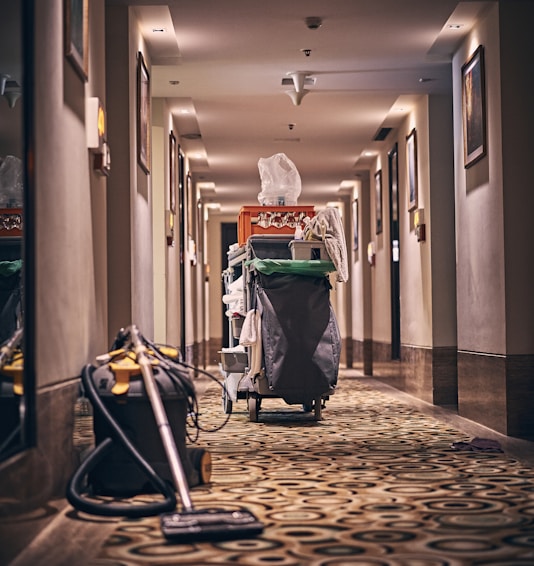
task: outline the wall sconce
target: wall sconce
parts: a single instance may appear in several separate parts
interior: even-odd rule
[[[108,143],[104,141],[100,152],[94,154],[93,165],[94,170],[101,175],[108,176],[110,172],[111,165],[110,150]]]
[[[166,240],[168,246],[174,246],[174,223],[175,219],[174,214],[169,209],[165,211]]]
[[[93,150],[100,151],[106,135],[106,115],[103,106],[100,102],[99,98],[95,97],[86,98],[85,111],[86,136],[87,148]]]
[[[418,242],[426,242],[426,227],[424,219],[424,209],[417,209],[414,213],[414,225],[415,233]]]
[[[376,265],[375,264],[376,253],[375,250],[375,243],[372,241],[368,243],[367,250],[367,255],[368,263],[372,266]]]
[[[93,161],[93,170],[102,175],[109,175],[111,163],[110,156],[110,149],[106,140],[107,126],[106,112],[98,97],[88,97],[86,101],[85,111],[86,137],[87,148],[91,150],[94,156]]]

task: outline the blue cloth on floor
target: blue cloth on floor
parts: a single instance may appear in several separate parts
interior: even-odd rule
[[[476,437],[472,441],[468,442],[455,442],[451,444],[451,448],[455,450],[480,451],[483,452],[503,452],[503,451],[499,443],[495,440]]]

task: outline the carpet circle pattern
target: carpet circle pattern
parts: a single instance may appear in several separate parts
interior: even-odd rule
[[[470,440],[464,433],[367,384],[365,378],[342,375],[337,392],[328,399],[320,422],[296,405],[286,405],[282,399],[263,399],[258,422],[250,422],[245,400],[236,402],[228,424],[218,432],[200,434],[199,445],[210,451],[212,458],[211,483],[190,490],[195,508],[249,509],[265,524],[264,533],[249,539],[178,544],[167,542],[160,531],[158,518],[122,519],[90,565],[95,566],[186,565],[329,566],[506,566],[534,564],[534,470],[503,453],[453,450],[451,443]],[[220,391],[213,383],[200,398],[200,422],[213,427],[224,420]],[[135,497],[139,504],[156,496]]]

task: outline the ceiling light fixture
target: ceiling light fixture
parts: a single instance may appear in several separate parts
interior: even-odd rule
[[[0,77],[0,95],[3,95],[6,99],[10,109],[14,108],[16,102],[22,95],[22,91],[21,87],[17,81],[11,80],[9,75],[2,74]]]
[[[312,17],[306,17],[305,22],[307,27],[311,30],[315,30],[319,29],[322,25],[322,19],[323,18],[314,16],[316,17],[310,16]]]
[[[309,78],[310,72],[306,71],[293,71],[286,74],[293,80],[294,86],[294,90],[290,90],[286,92],[293,102],[294,106],[299,106],[301,103],[303,97],[311,91],[304,88],[305,81],[308,76]]]

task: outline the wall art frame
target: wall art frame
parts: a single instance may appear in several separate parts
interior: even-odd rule
[[[169,205],[169,209],[172,214],[176,214],[177,177],[177,141],[174,132],[171,130],[169,134],[169,195],[168,199]]]
[[[382,170],[380,170],[375,173],[374,177],[375,181],[375,213],[376,229],[375,228],[376,235],[382,233],[383,226],[382,215],[383,217],[382,210]]]
[[[408,210],[412,211],[417,208],[418,200],[418,174],[417,151],[417,133],[415,128],[413,128],[406,138],[407,168],[408,196]]]
[[[187,217],[187,231],[190,238],[194,238],[194,225],[195,207],[193,191],[193,184],[191,172],[188,171],[186,178],[186,195]]]
[[[150,174],[150,153],[151,141],[150,137],[151,127],[150,123],[151,113],[150,88],[150,76],[142,52],[139,51],[137,61],[137,143],[138,163],[144,172]]]
[[[359,205],[358,198],[353,200],[352,212],[353,220],[353,250],[356,251],[359,249]]]
[[[88,79],[88,0],[64,0],[64,49],[65,55],[73,67],[76,72],[85,83]]]
[[[486,134],[486,105],[485,80],[484,47],[480,44],[462,67],[462,108],[464,155],[464,168],[469,168],[485,156],[487,151]]]

